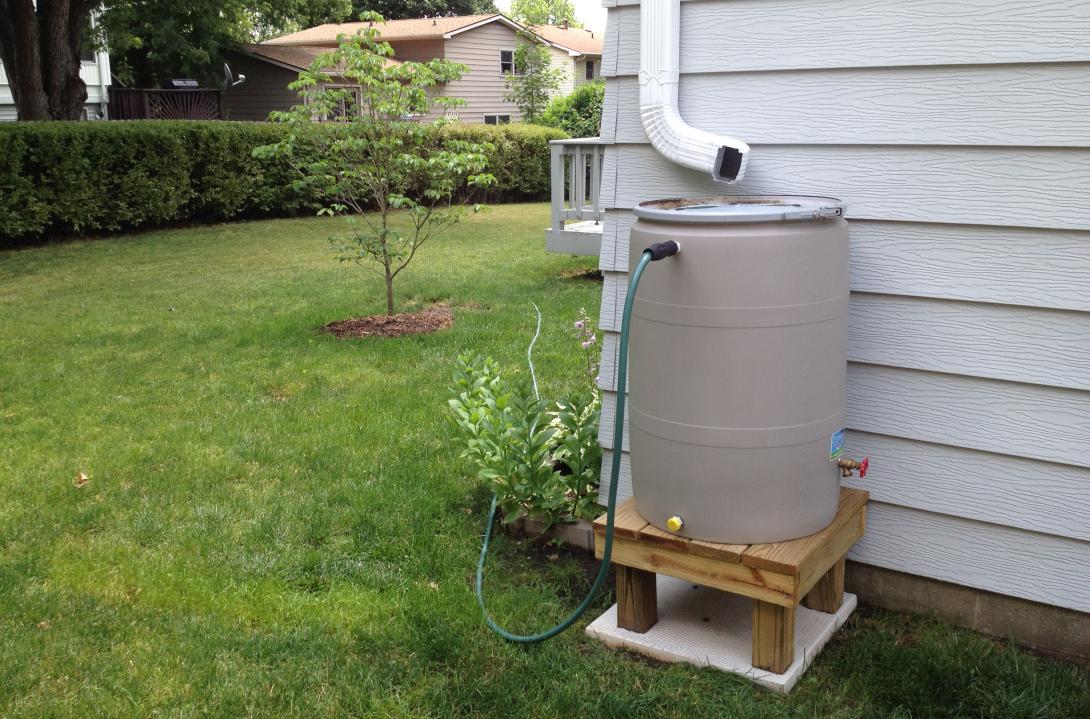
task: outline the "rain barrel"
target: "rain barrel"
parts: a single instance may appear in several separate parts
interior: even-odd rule
[[[843,443],[849,278],[848,229],[840,201],[828,197],[742,196],[644,202],[637,207],[630,237],[630,269],[648,245],[669,240],[680,243],[679,255],[647,268],[634,303],[630,335],[629,416],[632,487],[637,510],[650,524],[682,536],[714,542],[743,544],[776,542],[812,534],[832,522],[838,505],[840,474],[837,462]]]

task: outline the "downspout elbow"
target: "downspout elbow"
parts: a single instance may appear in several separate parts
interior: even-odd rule
[[[713,180],[730,183],[738,182],[743,178],[747,165],[750,149],[747,143],[728,136],[715,134],[692,127],[681,118],[676,105],[666,104],[641,104],[640,111],[644,129],[653,147],[666,158],[683,166],[710,174]]]
[[[686,167],[709,173],[714,180],[730,183],[741,181],[746,170],[750,148],[747,143],[731,137],[700,130],[686,123],[678,111],[678,91],[680,56],[680,0],[644,0],[641,4],[640,97],[640,110],[643,127],[653,147],[667,159]]]

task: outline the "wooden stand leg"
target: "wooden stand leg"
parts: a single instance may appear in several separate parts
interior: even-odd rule
[[[752,637],[752,662],[755,667],[781,674],[794,662],[795,609],[755,600],[753,604]]]
[[[657,606],[656,573],[615,564],[616,570],[617,619],[619,628],[643,634],[657,622]]]
[[[844,589],[845,559],[841,557],[813,587],[803,600],[804,607],[827,613],[834,613],[838,611],[843,601]]]

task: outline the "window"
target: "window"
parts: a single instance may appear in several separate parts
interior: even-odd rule
[[[487,125],[510,124],[511,119],[509,114],[503,114],[501,115],[484,115],[484,123]]]
[[[362,102],[361,89],[357,86],[335,85],[327,85],[326,89],[334,92],[330,94],[333,103],[328,112],[318,119],[325,121],[349,121],[353,115],[359,114]]]
[[[501,74],[513,74],[515,69],[514,66],[514,50],[500,50],[500,68]]]
[[[86,20],[81,34],[80,55],[81,62],[96,62],[96,51],[93,25],[90,19]]]
[[[585,64],[585,79],[589,81],[595,78],[595,60],[587,60]]]

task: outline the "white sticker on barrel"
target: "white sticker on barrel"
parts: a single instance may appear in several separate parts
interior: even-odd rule
[[[829,454],[829,461],[834,461],[840,458],[843,453],[845,436],[845,429],[841,429],[831,435]]]

